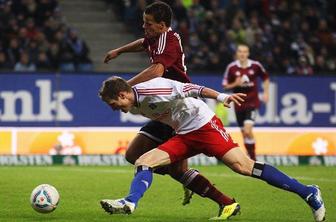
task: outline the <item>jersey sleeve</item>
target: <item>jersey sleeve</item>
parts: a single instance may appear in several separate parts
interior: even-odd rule
[[[257,65],[259,69],[260,77],[262,80],[265,80],[269,78],[269,74],[268,73],[262,65],[261,63],[257,62]]]
[[[172,34],[166,32],[162,35],[160,37],[157,50],[152,63],[159,63],[161,64],[167,69],[173,65],[178,58],[178,54],[177,47],[178,41],[176,37]]]
[[[232,82],[230,75],[231,66],[229,65],[228,65],[224,73],[223,74],[222,85],[223,87],[231,82]]]
[[[204,86],[200,86],[195,84],[189,83],[183,83],[176,81],[172,81],[173,83],[173,85],[174,93],[178,95],[177,96],[181,98],[192,97],[202,97],[202,95],[201,93],[204,88]]]

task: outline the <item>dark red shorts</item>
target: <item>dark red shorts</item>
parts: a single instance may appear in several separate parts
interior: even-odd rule
[[[175,162],[202,153],[208,156],[213,156],[219,159],[223,157],[226,152],[233,148],[238,147],[238,144],[234,142],[229,134],[225,130],[221,121],[215,115],[212,120],[199,129],[186,134],[178,134],[173,137],[166,142],[160,145],[158,148],[168,153],[170,157],[171,162]]]

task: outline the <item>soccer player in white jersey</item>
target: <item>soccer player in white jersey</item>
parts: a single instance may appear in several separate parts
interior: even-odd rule
[[[176,135],[156,148],[145,153],[135,161],[136,173],[132,182],[129,193],[125,198],[113,200],[102,200],[101,204],[105,211],[114,214],[119,213],[128,214],[133,213],[139,201],[152,182],[153,169],[202,153],[208,156],[213,156],[222,161],[234,171],[240,174],[260,179],[275,187],[295,193],[305,200],[312,209],[315,221],[324,221],[326,212],[319,187],[315,185],[304,185],[270,165],[250,159],[238,146],[226,131],[221,122],[202,100],[193,97],[211,98],[223,103],[226,107],[230,107],[231,101],[240,106],[245,94],[237,93],[231,95],[223,94],[208,88],[188,83],[183,83],[163,78],[156,78],[136,85],[132,87],[123,79],[119,77],[112,77],[104,81],[99,93],[101,99],[113,109],[142,115],[170,126],[176,131]],[[234,208],[229,209],[233,211],[231,215],[236,215],[240,208],[237,202]]]

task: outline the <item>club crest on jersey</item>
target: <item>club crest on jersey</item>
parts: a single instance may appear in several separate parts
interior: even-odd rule
[[[254,70],[250,69],[248,72],[249,75],[253,75],[254,74]]]
[[[247,75],[243,75],[242,78],[242,82],[245,83],[251,82],[250,81],[250,80],[248,76]]]
[[[157,107],[158,106],[153,103],[149,104],[148,107],[149,107],[153,110],[157,108]]]
[[[235,74],[236,76],[240,76],[241,72],[240,74],[240,71],[236,71]]]

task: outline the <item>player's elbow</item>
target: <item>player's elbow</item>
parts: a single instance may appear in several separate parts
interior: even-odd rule
[[[155,63],[157,64],[153,64],[151,68],[152,69],[152,73],[153,77],[162,77],[164,73],[165,69],[163,65],[160,63]]]

